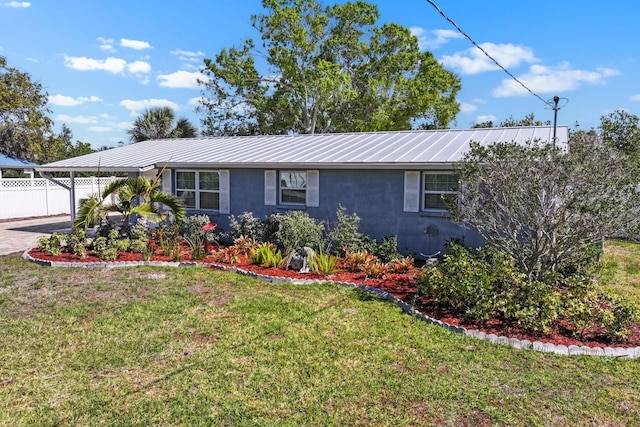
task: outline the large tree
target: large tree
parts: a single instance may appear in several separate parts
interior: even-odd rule
[[[44,143],[44,152],[41,158],[43,163],[47,163],[91,153],[95,151],[92,148],[90,143],[79,141],[73,142],[73,134],[70,128],[63,124],[59,134],[50,134],[46,139]]]
[[[460,87],[459,78],[442,67],[430,52],[420,52],[417,39],[408,29],[396,24],[375,25],[380,13],[376,6],[362,1],[350,2],[324,7],[315,0],[262,0],[267,13],[252,16],[252,26],[261,33],[262,50],[257,49],[252,40],[246,40],[241,48],[223,49],[214,59],[205,59],[203,101],[198,110],[202,113],[205,133],[215,135],[238,134],[267,134],[394,130],[414,128],[446,128],[460,109],[455,97]]]
[[[155,139],[176,138],[190,138],[198,136],[198,129],[186,118],[180,118],[175,122],[176,117],[174,111],[169,107],[157,107],[148,109],[134,121],[132,128],[127,131],[132,142],[138,142]]]
[[[600,134],[604,142],[634,157],[640,157],[640,119],[635,115],[623,110],[616,110],[601,117],[601,123],[599,127]]]
[[[635,189],[639,179],[638,170],[628,165],[624,153],[604,143],[594,131],[580,131],[572,135],[567,149],[549,144],[531,143],[527,145],[512,143],[497,143],[486,147],[475,143],[457,167],[460,178],[460,203],[453,207],[454,218],[475,228],[488,244],[512,256],[516,261],[518,268],[532,280],[542,280],[580,261],[588,250],[608,236],[638,232],[640,195]]]
[[[8,66],[5,57],[0,56],[0,152],[8,155],[22,158],[33,161],[39,161],[44,151],[43,146],[46,134],[50,132],[52,121],[47,115],[51,112],[47,107],[47,96],[40,83],[32,80],[30,75]]]

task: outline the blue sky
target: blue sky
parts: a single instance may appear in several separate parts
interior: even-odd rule
[[[94,148],[114,145],[119,141],[129,142],[126,130],[146,107],[169,106],[199,126],[200,118],[194,111],[194,103],[202,95],[196,81],[204,57],[213,58],[221,49],[238,45],[246,38],[260,39],[250,24],[250,15],[263,12],[260,0],[215,1],[211,0],[185,0],[178,2],[116,0],[102,1],[40,0],[20,1],[0,0],[0,55],[7,57],[9,65],[31,74],[47,91],[56,131],[64,122],[73,131],[75,140],[90,142]],[[637,27],[640,5],[636,0],[594,1],[521,0],[517,1],[491,0],[484,1],[436,0],[436,4],[479,44],[542,99],[562,98],[557,123],[585,129],[598,126],[601,115],[621,108],[640,116],[640,31]],[[539,99],[529,94],[485,57],[425,0],[381,0],[370,2],[377,4],[381,13],[380,23],[395,22],[412,29],[425,49],[431,50],[445,68],[458,74],[463,85],[458,97],[462,109],[451,127],[466,128],[477,122],[492,120],[497,124],[510,116],[519,119],[532,112],[539,120],[553,120],[553,112]]]

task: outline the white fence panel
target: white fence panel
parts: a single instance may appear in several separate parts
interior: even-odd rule
[[[70,192],[64,188],[45,179],[41,178],[34,179],[24,178],[9,179],[3,178],[0,182],[0,219],[4,219],[63,214],[70,214]],[[80,200],[88,197],[99,192],[109,183],[118,178],[112,177],[105,178],[89,177],[75,178],[76,209],[80,206]],[[70,178],[60,178],[60,183],[70,186]]]

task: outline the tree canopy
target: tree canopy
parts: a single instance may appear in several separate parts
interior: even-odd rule
[[[620,150],[629,155],[636,157],[640,156],[640,124],[638,116],[634,115],[623,110],[616,110],[601,117],[601,123],[599,127],[600,134],[604,142]]]
[[[537,120],[534,113],[530,113],[522,119],[515,119],[511,115],[496,127],[513,127],[532,126],[536,126],[549,125],[552,123],[548,120],[543,123],[541,120]],[[472,128],[490,128],[494,127],[493,120],[473,124]]]
[[[0,56],[0,152],[10,156],[23,158],[32,161],[39,161],[44,153],[45,134],[50,132],[52,121],[47,115],[51,112],[47,107],[47,96],[40,83],[32,80],[30,75],[8,66],[5,57]]]
[[[603,142],[595,132],[578,131],[572,135],[567,150],[554,145],[531,142],[527,145],[512,143],[497,143],[485,147],[475,143],[457,167],[460,178],[461,195],[459,204],[453,208],[455,218],[474,227],[488,244],[513,257],[519,269],[532,280],[541,280],[578,262],[590,248],[601,243],[605,237],[637,232],[640,221],[640,193],[635,189],[640,177],[637,168],[628,166],[625,153]]]
[[[127,131],[132,142],[138,142],[155,139],[176,138],[190,138],[198,136],[198,129],[187,118],[180,118],[176,121],[175,112],[169,107],[156,107],[145,110],[134,122],[132,128]]]
[[[362,1],[350,2],[324,7],[315,0],[262,0],[267,13],[251,16],[252,25],[261,34],[262,50],[257,49],[252,39],[246,40],[241,47],[225,48],[213,59],[205,59],[203,101],[198,109],[203,115],[204,133],[212,135],[229,135],[344,132],[352,131],[400,130],[414,128],[446,128],[460,109],[455,97],[460,87],[460,79],[442,67],[430,52],[421,52],[416,37],[406,28],[396,24],[375,25],[380,15],[376,6]]]

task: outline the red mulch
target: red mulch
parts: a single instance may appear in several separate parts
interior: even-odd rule
[[[574,338],[574,332],[564,321],[559,321],[548,334],[535,333],[524,330],[516,324],[505,322],[500,319],[491,319],[481,325],[463,320],[461,314],[441,306],[426,297],[419,297],[414,301],[416,290],[415,277],[419,272],[418,268],[404,274],[391,273],[380,279],[368,278],[362,273],[354,273],[343,271],[329,275],[324,275],[313,272],[303,274],[293,270],[286,270],[282,268],[271,268],[254,265],[247,262],[230,265],[231,266],[263,275],[302,279],[357,283],[374,287],[387,292],[408,303],[424,314],[449,324],[482,331],[487,334],[504,335],[511,338],[526,339],[532,342],[537,341],[559,345],[583,345],[603,348],[608,346],[627,347],[640,347],[640,322],[635,322],[630,326],[631,333],[624,343],[612,343],[604,335],[593,332],[584,335],[582,340]],[[35,248],[28,252],[33,258],[50,261],[69,262],[102,262],[89,250],[86,258],[80,259],[69,252],[54,257]],[[143,261],[140,253],[119,252],[119,257],[113,262],[132,261]],[[151,261],[172,261],[172,256],[165,256],[157,249]],[[181,252],[180,262],[193,261],[187,248]],[[213,257],[209,256],[198,262],[215,263]]]

